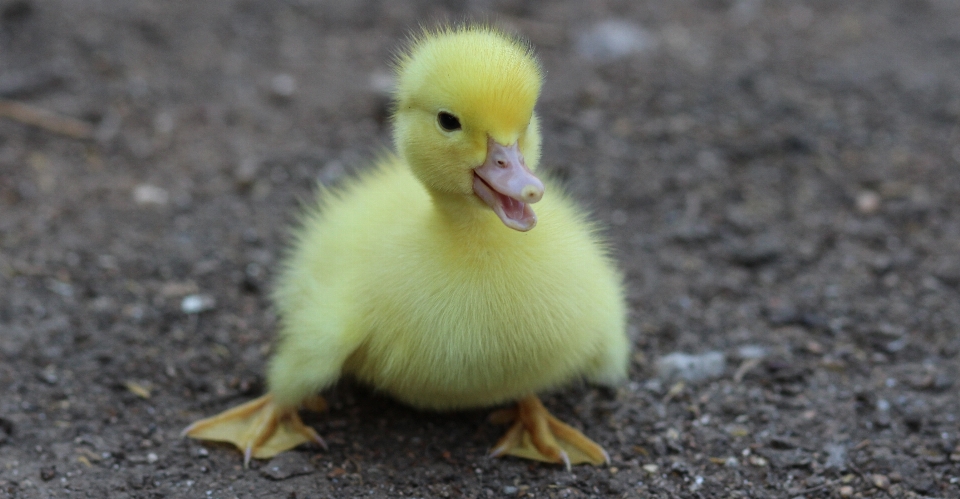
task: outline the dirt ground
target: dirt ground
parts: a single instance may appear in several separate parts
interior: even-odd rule
[[[603,1],[308,1],[0,0],[0,97],[81,120],[92,127],[91,139],[0,117],[0,498],[521,497],[786,497],[960,497],[960,67],[960,3],[952,0],[768,1],[757,0]],[[388,98],[390,56],[419,22],[465,18],[491,19],[526,36],[537,46],[548,76],[539,108],[545,137],[543,161],[604,224],[627,280],[636,353],[629,382],[615,391],[581,385],[544,397],[548,408],[604,445],[612,455],[611,467],[560,467],[484,456],[504,429],[486,422],[486,410],[448,414],[421,413],[347,382],[330,393],[331,411],[307,419],[331,443],[328,453],[305,447],[243,470],[237,451],[179,438],[185,424],[259,395],[276,321],[267,294],[299,203],[311,198],[316,182],[335,183],[389,145]],[[720,375],[687,382],[658,375],[658,361],[674,351],[722,359]],[[624,55],[592,51],[588,33],[612,19],[630,28]]]

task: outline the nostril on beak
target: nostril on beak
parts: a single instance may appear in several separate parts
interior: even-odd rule
[[[543,194],[541,190],[532,185],[528,185],[521,190],[521,196],[528,202],[536,202],[540,200]]]

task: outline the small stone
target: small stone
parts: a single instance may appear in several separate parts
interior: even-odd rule
[[[55,385],[59,380],[56,370],[56,366],[52,364],[46,366],[43,370],[40,375],[40,379],[50,385]]]
[[[250,157],[245,157],[233,171],[235,183],[236,183],[238,187],[245,188],[250,186],[256,181],[258,172],[260,167],[260,162],[256,158]]]
[[[700,475],[695,475],[693,482],[688,489],[692,492],[695,492],[701,488],[704,482],[704,478]]]
[[[71,284],[57,280],[51,280],[48,285],[49,289],[59,295],[64,297],[69,298],[74,296],[74,288]]]
[[[285,73],[275,75],[271,80],[270,85],[270,90],[273,96],[282,99],[288,99],[293,96],[297,89],[297,84],[295,79],[292,75]]]
[[[148,463],[156,463],[159,459],[158,455],[155,453],[150,453],[149,452],[146,458]]]
[[[260,469],[260,474],[265,477],[272,480],[279,481],[298,476],[314,473],[317,469],[308,462],[303,455],[295,453],[281,453]],[[342,468],[336,468],[345,472],[337,473],[335,477],[346,473]]]
[[[805,468],[809,467],[812,461],[810,455],[801,449],[792,449],[783,451],[771,450],[766,452],[766,457],[773,466],[777,468]]]
[[[775,436],[770,439],[769,443],[770,447],[776,449],[785,450],[794,449],[800,447],[799,442],[789,437],[783,436]]]
[[[181,310],[187,314],[197,314],[206,311],[212,310],[216,305],[216,301],[212,296],[203,294],[193,294],[184,297],[181,303]]]
[[[659,469],[659,466],[655,464],[647,464],[642,466],[643,470],[652,475],[657,473]]]
[[[169,135],[176,129],[176,120],[173,112],[166,110],[158,113],[154,118],[153,124],[155,133],[159,135]]]
[[[863,191],[856,196],[856,207],[858,212],[864,215],[870,215],[875,213],[880,209],[881,198],[876,192],[870,191]]]
[[[885,475],[879,474],[874,474],[870,476],[871,483],[877,488],[883,490],[887,490],[890,486],[890,482],[889,478]]]
[[[951,376],[944,372],[942,372],[935,375],[932,384],[930,388],[935,391],[945,391],[953,387],[954,383],[954,379]]]
[[[770,240],[762,240],[751,244],[742,244],[733,248],[729,254],[729,260],[734,263],[747,268],[756,268],[773,262],[779,259],[785,250],[780,244]]]
[[[828,444],[824,447],[824,451],[827,453],[827,458],[824,466],[828,469],[836,469],[841,470],[846,468],[847,452],[846,446],[839,444]]]
[[[141,470],[135,470],[126,477],[126,482],[129,487],[135,490],[140,490],[147,486],[152,481],[149,474]]]
[[[728,425],[725,429],[730,435],[737,438],[741,438],[749,435],[750,431],[747,427],[740,425]]]
[[[838,494],[842,497],[847,498],[845,497],[850,497],[852,496],[854,492],[854,488],[852,486],[846,485],[842,485],[838,490]]]
[[[504,486],[503,489],[503,493],[506,495],[514,495],[518,492],[518,488],[514,486]]]
[[[40,469],[40,478],[44,481],[49,481],[57,476],[57,471],[55,466],[51,465],[52,466],[45,466]]]
[[[169,194],[165,189],[155,186],[147,184],[140,184],[134,188],[133,193],[134,202],[139,205],[147,205],[162,206],[168,204],[170,198]]]
[[[881,429],[889,428],[892,424],[892,420],[889,414],[885,412],[878,412],[874,417],[872,421],[875,427]]]
[[[816,355],[822,355],[825,351],[824,347],[819,343],[815,341],[811,340],[805,346],[806,350],[810,353]]]
[[[657,45],[656,37],[643,28],[635,24],[619,20],[607,20],[599,22],[580,34],[577,39],[576,48],[580,55],[589,59],[601,61],[612,61],[631,54],[650,50]]]
[[[891,404],[886,399],[882,399],[882,398],[877,400],[876,404],[876,408],[878,411],[885,412],[889,411],[891,407]]]
[[[658,377],[665,380],[681,379],[692,383],[721,376],[726,368],[726,357],[722,352],[712,351],[697,355],[693,355],[677,352],[669,354],[660,358],[657,363]]]
[[[13,434],[14,430],[14,426],[11,420],[0,417],[0,446],[4,445],[9,440],[9,436]]]
[[[762,359],[768,355],[768,348],[758,345],[743,345],[737,349],[737,356],[741,359]]]

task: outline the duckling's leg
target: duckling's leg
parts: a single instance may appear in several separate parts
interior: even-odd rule
[[[197,421],[185,428],[180,435],[202,440],[228,442],[233,444],[244,453],[244,467],[248,465],[251,458],[269,458],[304,443],[313,442],[326,449],[326,443],[313,429],[302,422],[296,408],[281,408],[274,403],[272,395],[268,394],[259,398],[223,412],[215,416]],[[315,396],[304,403],[305,408],[318,412],[326,410],[326,403],[322,397]]]
[[[508,455],[547,462],[564,463],[569,471],[571,464],[589,463],[598,465],[610,462],[609,456],[604,449],[577,430],[563,423],[549,413],[536,395],[531,395],[519,401],[517,408],[498,411],[491,415],[491,422],[513,422],[511,427],[489,453],[493,457]]]

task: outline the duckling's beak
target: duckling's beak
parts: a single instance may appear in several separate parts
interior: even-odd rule
[[[484,164],[474,170],[474,191],[497,215],[507,227],[520,231],[528,231],[536,225],[537,219],[529,204],[538,202],[542,198],[544,191],[544,184],[527,168],[517,142],[507,147],[489,137],[487,155]]]

